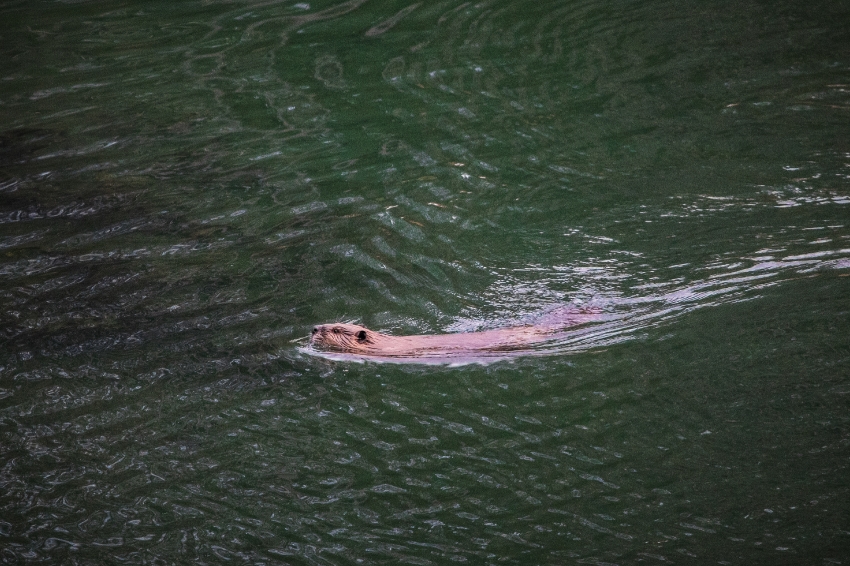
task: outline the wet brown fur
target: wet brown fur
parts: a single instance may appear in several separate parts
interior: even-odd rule
[[[528,326],[516,327],[478,332],[434,335],[393,336],[377,332],[356,324],[332,323],[314,327],[311,334],[310,343],[316,349],[376,356],[418,356],[440,354],[511,351],[544,341],[548,332],[544,329]]]

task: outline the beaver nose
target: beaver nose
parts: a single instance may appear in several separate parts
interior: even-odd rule
[[[311,332],[312,335],[316,335],[319,331],[319,328],[314,326]]]

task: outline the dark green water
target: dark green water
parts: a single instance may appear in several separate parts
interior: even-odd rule
[[[850,6],[846,1],[776,2],[343,2],[99,2],[0,1],[0,562],[25,564],[446,564],[847,564],[850,550]],[[611,319],[580,339],[553,341],[538,356],[463,366],[334,362],[304,352],[304,339],[313,324],[349,319],[395,334],[477,330],[517,324],[572,303],[593,303]]]

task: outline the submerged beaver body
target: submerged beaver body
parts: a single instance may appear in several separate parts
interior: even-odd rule
[[[508,354],[519,355],[532,352],[535,345],[552,340],[563,329],[593,320],[596,313],[585,310],[578,312],[571,310],[549,320],[549,324],[539,324],[476,332],[449,334],[394,336],[377,332],[356,324],[338,323],[318,325],[312,329],[310,344],[315,350],[351,354],[362,357],[389,358],[402,358],[406,359]]]

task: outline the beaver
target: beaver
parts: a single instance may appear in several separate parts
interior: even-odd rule
[[[532,353],[534,346],[557,338],[559,330],[593,320],[598,311],[586,309],[548,317],[548,323],[510,327],[506,328],[474,332],[445,334],[394,336],[374,331],[360,325],[347,323],[333,323],[314,326],[310,338],[310,345],[314,350],[353,354],[359,357],[416,359],[421,358],[456,358],[464,356],[505,357]]]

